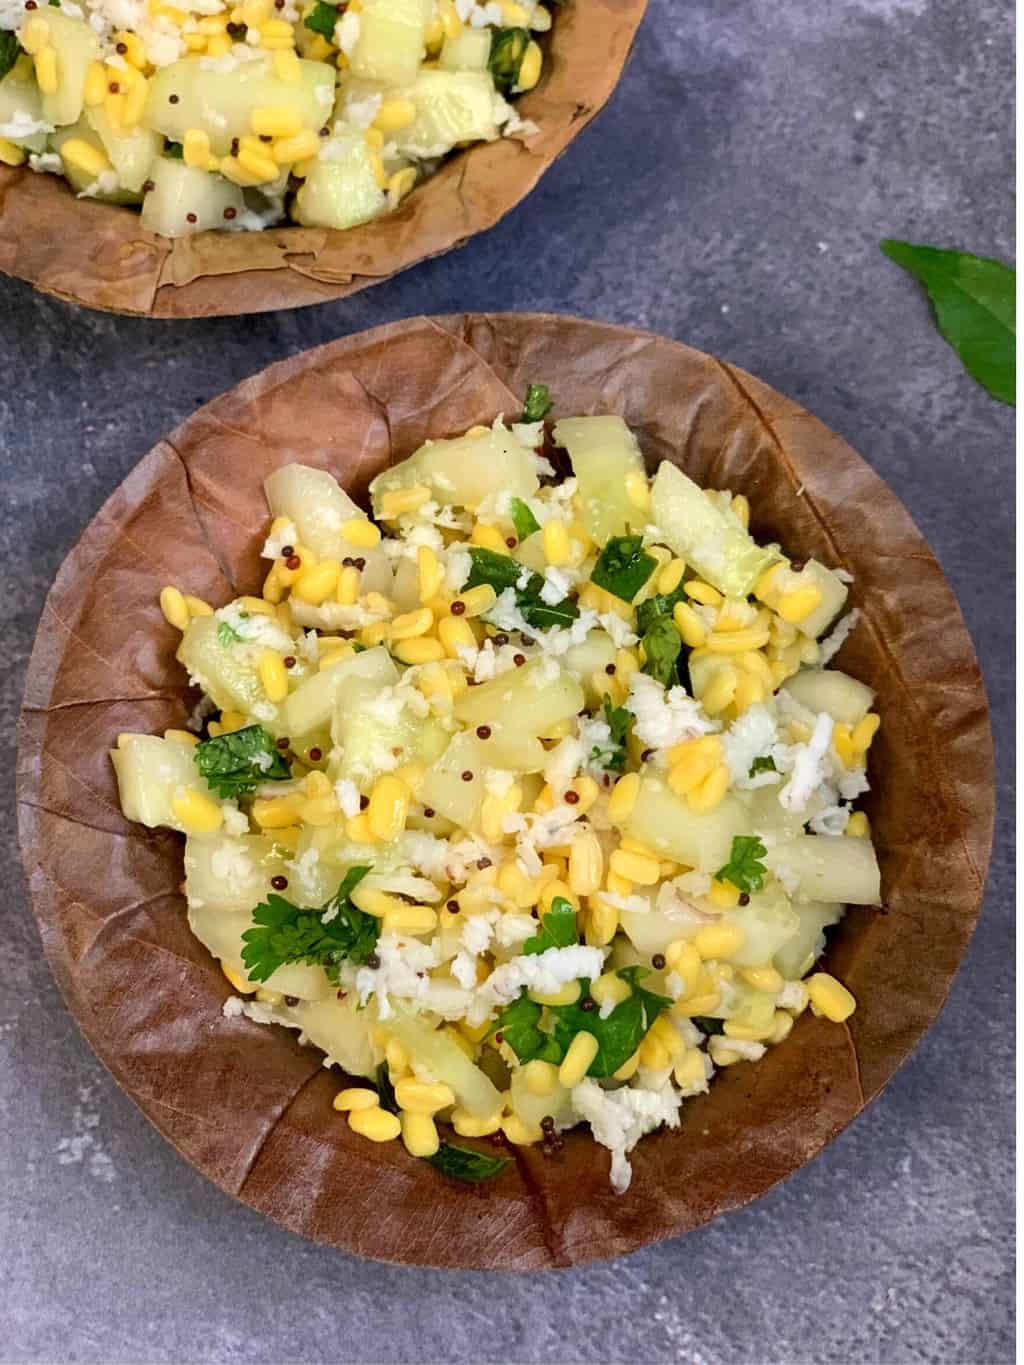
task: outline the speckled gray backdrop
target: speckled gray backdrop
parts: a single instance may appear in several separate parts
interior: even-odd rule
[[[940,1023],[879,1102],[816,1162],[755,1206],[690,1236],[593,1269],[515,1279],[385,1268],[320,1249],[278,1229],[209,1186],[145,1123],[80,1040],[47,969],[16,872],[10,783],[3,808],[10,891],[1,912],[5,991],[0,998],[0,1357],[20,1362],[637,1362],[762,1365],[786,1362],[1009,1362],[1013,1352],[1011,652],[1012,414],[975,387],[936,334],[919,292],[876,248],[890,234],[1012,259],[1012,4],[1000,0],[655,0],[614,101],[522,207],[482,240],[350,301],[294,313],[190,323],[147,323],[78,312],[7,281],[0,283],[4,383],[0,400],[0,456],[6,504],[2,551],[3,731],[7,772],[23,671],[47,585],[87,520],[138,458],[197,405],[274,360],[321,341],[416,312],[482,309],[562,310],[650,328],[730,358],[801,401],[861,450],[906,501],[958,591],[989,681],[1003,790],[997,849],[981,926]]]

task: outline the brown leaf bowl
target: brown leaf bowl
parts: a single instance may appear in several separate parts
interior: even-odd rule
[[[298,307],[347,296],[458,246],[497,223],[531,191],[548,168],[607,102],[621,75],[648,0],[570,0],[557,11],[554,27],[545,39],[545,73],[539,85],[516,102],[517,114],[536,123],[537,133],[477,145],[450,158],[392,214],[349,231],[289,226],[256,233],[207,232],[172,240],[142,229],[137,211],[76,198],[66,183],[54,176],[0,166],[0,270],[64,300],[111,312],[166,318],[226,316]]]
[[[331,343],[278,364],[204,407],[149,453],[108,500],[65,561],[45,606],[29,670],[21,729],[18,795],[22,852],[46,954],[83,1033],[125,1090],[184,1157],[223,1189],[302,1235],[367,1257],[420,1265],[525,1271],[612,1257],[690,1229],[751,1200],[810,1160],[876,1096],[940,1011],[975,924],[989,858],[993,812],[993,759],[986,700],[974,651],[952,592],[926,543],[893,493],[848,445],[798,406],[742,371],[682,345],[624,328],[553,316],[505,314],[413,319]],[[618,412],[636,431],[650,466],[671,459],[704,484],[747,494],[758,535],[851,571],[863,619],[842,649],[841,664],[876,688],[883,726],[872,752],[871,819],[882,866],[884,910],[852,909],[832,937],[826,960],[860,1001],[847,1027],[803,1015],[785,1044],[718,1075],[706,1096],[684,1103],[681,1128],[647,1137],[633,1153],[634,1183],[623,1197],[608,1188],[608,1153],[578,1129],[555,1159],[521,1147],[504,1175],[482,1187],[453,1183],[395,1143],[378,1147],[353,1134],[330,1104],[339,1082],[290,1032],[221,1016],[228,988],[215,962],[188,930],[183,908],[181,840],[171,832],[151,832],[122,818],[107,752],[120,732],[180,727],[187,713],[185,677],[174,657],[178,634],[161,617],[156,595],[167,581],[214,602],[256,588],[267,516],[261,482],[288,460],[329,468],[359,495],[375,473],[423,443],[517,411],[529,381],[550,383],[557,415]]]

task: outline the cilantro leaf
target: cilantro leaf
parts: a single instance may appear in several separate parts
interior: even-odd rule
[[[769,755],[755,757],[750,767],[748,776],[753,777],[762,772],[777,772],[778,770],[773,758]]]
[[[218,643],[226,647],[234,643],[241,641],[242,637],[240,633],[227,621],[222,621],[218,623],[217,634]]]
[[[716,874],[716,880],[728,880],[742,892],[748,894],[759,890],[763,884],[767,866],[761,860],[766,857],[767,849],[757,836],[734,836],[729,860]]]
[[[550,1035],[539,1028],[542,1011],[542,1006],[530,1000],[525,993],[502,1010],[491,1030],[492,1038],[500,1033],[502,1042],[507,1043],[522,1064],[537,1059],[560,1063],[563,1058],[563,1051]]]
[[[376,1078],[375,1082],[378,1095],[378,1101],[381,1108],[396,1115],[400,1113],[400,1109],[391,1080],[387,1064],[382,1062],[376,1069]]]
[[[647,581],[657,565],[657,559],[643,551],[641,535],[625,535],[611,538],[602,549],[591,575],[592,582],[629,604]]]
[[[488,68],[492,75],[496,89],[503,94],[509,94],[518,83],[520,68],[530,40],[529,30],[521,28],[497,28],[492,31]],[[528,391],[526,411],[530,411]],[[533,388],[543,388],[543,386],[529,386]],[[538,418],[530,418],[526,420],[538,420]]]
[[[288,780],[291,776],[290,768],[270,735],[258,724],[200,742],[195,748],[195,760],[200,773],[222,798],[228,799],[251,792],[263,781]]]
[[[627,757],[626,743],[629,727],[634,718],[633,713],[624,707],[613,707],[609,699],[606,695],[603,699],[603,708],[604,718],[610,730],[610,737],[607,745],[594,745],[591,750],[590,761],[597,763],[609,770],[620,772],[624,769]]]
[[[655,594],[637,606],[636,610],[638,634],[642,635],[652,628],[659,617],[671,617],[676,603],[687,600],[682,583],[669,594]]]
[[[518,584],[525,567],[511,557],[481,547],[473,546],[468,549],[473,567],[464,587],[468,589],[484,583],[490,584],[498,595],[510,587],[515,593],[517,608],[528,624],[537,628],[568,625],[579,616],[579,609],[569,597],[553,605],[544,602],[540,595],[545,580],[538,574],[530,571],[521,588]]]
[[[639,984],[641,977],[648,974],[648,968],[637,965],[619,969],[617,975],[633,987],[631,997],[616,1006],[604,1020],[597,1010],[583,1010],[580,1005],[589,996],[589,982],[585,981],[579,998],[573,1005],[554,1007],[550,1011],[554,1018],[553,1037],[565,1052],[577,1033],[587,1031],[597,1038],[598,1050],[587,1074],[598,1078],[612,1075],[633,1055],[657,1017],[673,1003],[669,998],[647,990]]]
[[[532,423],[542,420],[552,408],[552,403],[548,386],[543,384],[528,384],[522,419],[523,423]],[[492,55],[493,53],[493,39],[492,41]]]
[[[511,1164],[509,1158],[498,1157],[446,1141],[433,1156],[425,1158],[429,1163],[448,1177],[471,1183],[476,1183],[499,1176]]]
[[[356,908],[349,899],[350,893],[369,870],[366,866],[350,868],[334,896],[319,910],[303,910],[274,893],[254,908],[254,925],[242,935],[243,947],[242,958],[250,981],[267,981],[279,967],[288,963],[303,962],[324,967],[330,980],[337,982],[338,967],[345,958],[363,965],[374,951],[380,929],[380,921]]]
[[[20,55],[21,49],[14,32],[7,30],[0,30],[0,79],[7,75],[14,65]]]
[[[542,953],[548,949],[572,946],[579,942],[575,910],[569,901],[562,897],[556,897],[552,902],[550,910],[542,916],[540,929],[535,935],[524,942],[521,950],[524,955],[533,955]]]
[[[308,29],[324,37],[330,41],[334,40],[334,31],[341,12],[337,6],[327,3],[323,0],[316,0],[313,9],[303,20],[304,26]]]
[[[677,673],[677,665],[682,649],[682,640],[671,616],[658,616],[642,637],[644,659],[643,671],[667,687],[674,683]]]
[[[512,497],[510,505],[511,516],[518,540],[522,542],[541,528],[529,506],[521,499],[517,497]]]

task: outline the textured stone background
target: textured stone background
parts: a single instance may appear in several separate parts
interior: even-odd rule
[[[178,1158],[122,1096],[77,1034],[46,968],[16,871],[10,789],[3,807],[10,894],[1,913],[5,987],[0,1003],[4,1101],[0,1124],[0,1357],[15,1361],[701,1362],[1006,1362],[1013,1356],[1011,652],[1012,414],[977,389],[936,334],[921,294],[876,248],[884,234],[1012,258],[1012,8],[1008,0],[655,0],[614,102],[520,209],[482,240],[346,303],[246,320],[151,324],[80,312],[2,282],[0,446],[4,492],[2,729],[8,773],[22,674],[48,582],[89,517],[139,457],[198,404],[276,359],[323,340],[416,312],[508,308],[561,310],[648,327],[723,355],[800,400],[855,444],[904,498],[956,586],[984,664],[994,710],[1003,793],[997,850],[981,925],[942,1020],[879,1102],[815,1163],[754,1207],[680,1240],[610,1265],[540,1277],[501,1278],[384,1268],[331,1253],[286,1234],[213,1189]]]

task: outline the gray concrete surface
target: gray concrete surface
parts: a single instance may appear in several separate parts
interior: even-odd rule
[[[7,281],[0,285],[4,385],[0,399],[0,455],[4,490],[2,732],[8,773],[24,665],[48,582],[90,515],[147,448],[198,404],[273,360],[320,341],[414,312],[493,308],[556,309],[646,326],[726,356],[798,398],[856,445],[906,500],[958,591],[983,662],[993,703],[1003,795],[996,853],[982,923],[940,1023],[879,1102],[815,1163],[757,1205],[693,1235],[614,1264],[544,1277],[500,1278],[375,1267],[302,1242],[220,1195],[182,1162],[122,1096],[76,1032],[46,968],[16,870],[10,785],[3,808],[9,891],[0,914],[5,989],[0,999],[0,1357],[18,1362],[503,1362],[940,1362],[1007,1362],[1013,1357],[1012,954],[1012,414],[973,385],[936,333],[920,293],[876,248],[886,234],[1012,258],[1012,15],[1009,0],[655,0],[615,101],[521,208],[483,240],[346,303],[248,320],[149,324],[78,312]]]

